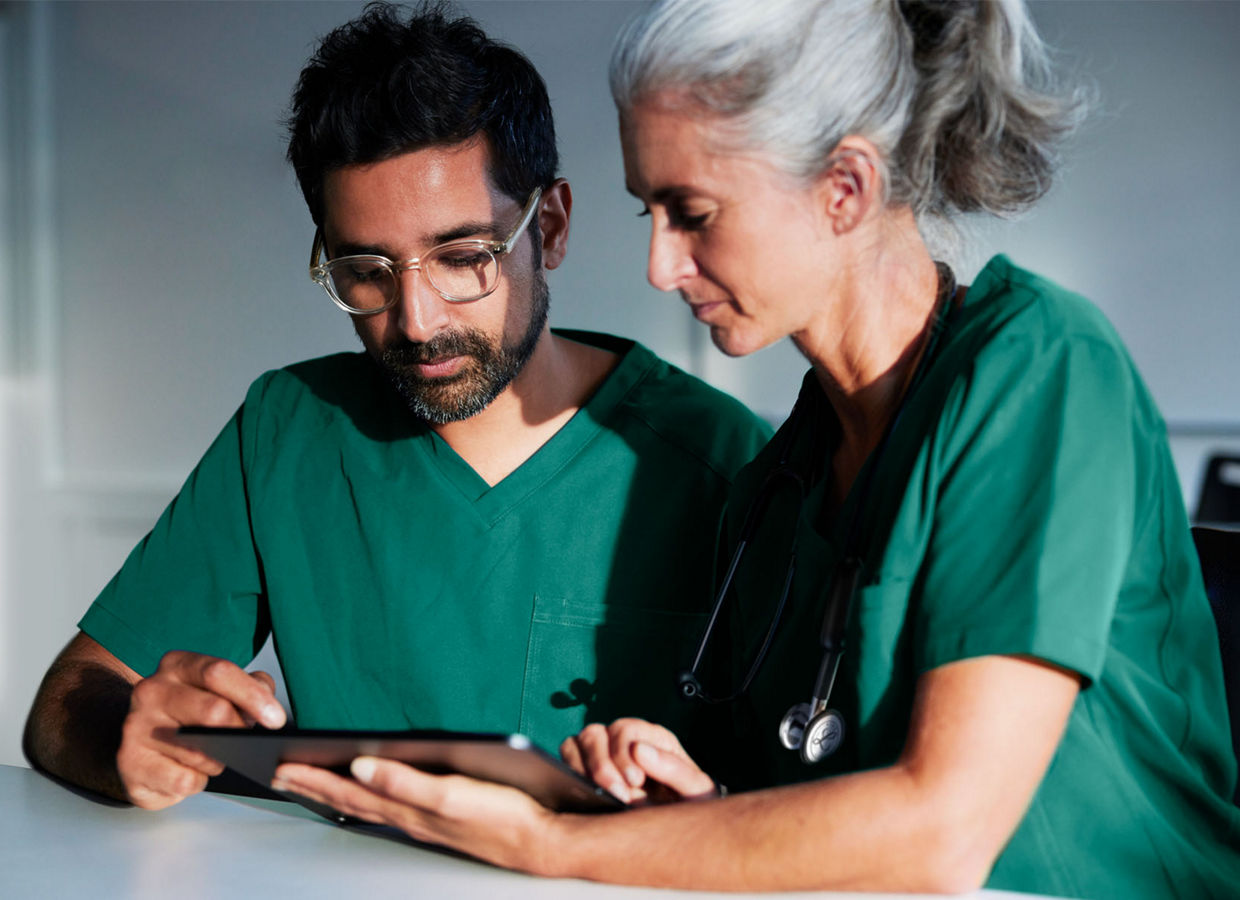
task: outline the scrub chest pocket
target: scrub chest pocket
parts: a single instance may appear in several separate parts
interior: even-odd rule
[[[521,700],[520,731],[526,734],[558,733],[566,738],[590,722],[608,723],[619,717],[643,717],[681,734],[693,712],[692,705],[680,700],[676,688],[676,673],[687,664],[707,616],[705,612],[676,612],[583,602],[535,595]]]

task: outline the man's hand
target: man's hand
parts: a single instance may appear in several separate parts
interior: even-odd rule
[[[130,801],[145,809],[161,809],[205,788],[208,777],[221,773],[224,766],[201,752],[178,744],[173,735],[179,725],[200,725],[220,727],[247,727],[256,723],[275,729],[286,724],[286,713],[274,696],[274,680],[265,672],[247,673],[229,660],[183,651],[174,651],[165,655],[155,673],[135,683],[117,757],[117,770]]]
[[[699,768],[683,749],[674,734],[665,728],[639,719],[618,719],[610,725],[592,724],[563,742],[560,748],[561,755],[569,765],[624,801],[630,803],[665,803],[685,799],[716,795],[718,791],[714,781]]]

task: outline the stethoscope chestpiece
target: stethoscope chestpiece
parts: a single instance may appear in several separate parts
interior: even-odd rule
[[[788,750],[798,750],[803,763],[813,764],[821,761],[837,751],[844,738],[845,729],[843,717],[834,709],[825,708],[815,714],[810,703],[802,702],[791,707],[781,721],[779,729],[780,742]]]
[[[811,717],[811,708],[809,703],[803,702],[793,705],[787,712],[781,721],[779,728],[779,739],[782,746],[789,750],[799,750],[802,746],[806,727]]]
[[[817,763],[833,754],[843,742],[845,731],[844,719],[835,709],[825,709],[812,719],[805,730],[800,752],[801,760],[807,764]]]

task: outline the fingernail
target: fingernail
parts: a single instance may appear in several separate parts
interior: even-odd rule
[[[280,792],[286,792],[290,790],[290,787],[288,783],[282,779],[276,778],[271,783],[272,790]]]
[[[659,761],[659,757],[657,752],[653,746],[641,742],[637,742],[634,747],[633,754],[637,761],[646,766],[657,765]]]
[[[641,769],[635,766],[628,766],[625,771],[625,776],[627,780],[632,787],[639,787],[644,783],[645,775]]]
[[[376,768],[376,764],[374,760],[366,757],[358,757],[353,760],[350,767],[351,772],[356,779],[363,783],[369,783],[374,776]]]
[[[269,704],[264,706],[261,712],[261,719],[264,725],[271,728],[277,728],[282,726],[285,722],[285,715],[283,709],[277,704]]]
[[[608,787],[609,792],[622,801],[627,803],[631,798],[631,793],[629,787],[625,782],[617,780],[611,783]]]

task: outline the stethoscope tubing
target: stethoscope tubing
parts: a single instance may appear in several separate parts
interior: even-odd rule
[[[933,322],[931,338],[870,460],[850,515],[844,549],[824,611],[818,639],[823,652],[817,671],[811,702],[794,704],[780,721],[780,740],[788,749],[799,750],[802,760],[808,764],[817,762],[834,752],[843,740],[844,718],[828,705],[844,650],[849,616],[865,570],[865,559],[857,553],[860,542],[858,525],[877,471],[913,393],[929,367],[952,313],[956,282],[950,268],[937,262],[940,274],[940,298]],[[702,687],[696,675],[739,563],[771,498],[773,482],[782,477],[792,477],[803,502],[806,492],[805,481],[787,462],[796,435],[801,427],[804,414],[799,399],[789,416],[787,431],[776,466],[768,473],[746,515],[738,541],[691,666],[680,677],[681,692],[687,698],[697,698],[714,703],[732,701],[745,694],[767,655],[789,594],[795,567],[795,544],[781,590],[780,601],[755,660],[736,692],[724,698],[712,698]]]

